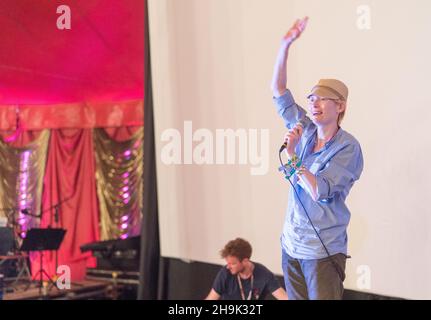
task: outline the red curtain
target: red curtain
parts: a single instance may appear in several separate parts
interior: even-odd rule
[[[90,252],[81,253],[80,245],[99,240],[98,208],[96,188],[94,155],[92,133],[92,129],[65,129],[61,130],[52,130],[47,161],[42,199],[42,212],[41,227],[60,227],[67,230],[65,237],[57,254],[58,265],[66,265],[71,268],[71,280],[82,280],[85,276],[86,267],[95,267],[95,261]],[[44,252],[43,268],[51,275],[55,274],[56,261],[55,252]],[[38,255],[32,255],[32,273],[35,274],[40,268]],[[57,223],[53,206],[59,203]]]

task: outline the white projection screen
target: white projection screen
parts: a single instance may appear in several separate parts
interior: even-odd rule
[[[288,64],[288,85],[299,104],[305,106],[307,93],[320,78],[340,78],[349,85],[350,93],[347,111],[342,127],[356,137],[361,143],[365,164],[361,179],[354,185],[347,202],[352,214],[349,229],[349,254],[353,257],[347,261],[345,288],[384,295],[414,299],[431,299],[431,258],[430,219],[431,175],[427,165],[431,155],[431,136],[428,129],[431,118],[430,60],[431,2],[423,0],[397,1],[388,0],[362,1],[327,0],[149,0],[151,56],[153,82],[160,231],[162,256],[220,264],[224,264],[218,253],[227,241],[239,236],[248,239],[253,245],[253,260],[261,262],[277,274],[282,274],[280,240],[289,187],[278,171],[278,150],[286,130],[273,105],[270,84],[274,64],[281,38],[297,17],[310,16],[308,28],[291,49]],[[238,135],[233,140],[222,145],[223,134]]]

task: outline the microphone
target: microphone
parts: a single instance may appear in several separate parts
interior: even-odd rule
[[[30,213],[30,209],[26,208],[25,208],[21,210],[20,210],[22,214],[37,218],[40,218],[41,216],[41,214],[39,215],[34,214]]]
[[[54,217],[55,223],[58,223],[59,221],[58,204],[56,207],[55,205],[55,210]]]
[[[286,147],[287,149],[287,142],[284,142],[281,147],[280,146],[279,153],[281,153]],[[298,125],[300,125],[303,129],[305,126],[303,122],[303,119],[300,120],[295,124],[295,126]]]

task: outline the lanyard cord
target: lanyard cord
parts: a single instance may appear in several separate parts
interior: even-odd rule
[[[252,273],[251,277],[250,289],[247,299],[245,299],[245,295],[241,280],[239,274],[237,274],[237,278],[240,290],[240,292],[242,300],[251,300],[252,296],[253,287],[254,277]]]

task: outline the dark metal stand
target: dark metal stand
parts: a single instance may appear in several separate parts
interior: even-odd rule
[[[40,251],[40,269],[33,277],[35,280],[39,275],[39,293],[42,294],[43,282],[43,275],[45,275],[49,281],[53,286],[57,287],[56,283],[52,279],[47,272],[43,268],[43,251],[47,251],[58,250],[64,238],[66,230],[57,228],[48,228],[44,229],[38,228],[34,228],[29,230],[25,239],[24,240],[20,250],[23,251]]]

